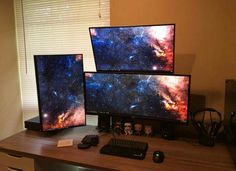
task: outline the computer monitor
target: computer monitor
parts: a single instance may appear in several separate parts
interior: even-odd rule
[[[154,25],[132,26],[108,27],[90,27],[89,29],[93,51],[96,67],[97,71],[131,71],[135,72],[144,71],[154,72],[173,73],[174,71],[174,52],[175,30],[175,24],[167,24],[163,25]]]
[[[190,90],[190,75],[163,75],[151,73],[144,74],[122,73],[88,72],[84,73],[85,79],[85,104],[86,113],[100,115],[123,116],[127,116],[133,118],[141,118],[154,119],[166,121],[171,121],[179,123],[186,123],[188,120],[189,100]]]
[[[35,55],[34,57],[36,76],[38,97],[39,113],[42,131],[49,131],[72,127],[76,126],[85,125],[84,95],[83,80],[83,54],[66,54],[64,55]]]

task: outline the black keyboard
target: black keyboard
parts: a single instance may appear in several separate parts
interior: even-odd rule
[[[113,155],[130,158],[143,160],[145,158],[146,152],[148,148],[148,144],[149,143],[136,141],[123,139],[112,138],[109,142],[100,149],[100,153],[104,154]]]

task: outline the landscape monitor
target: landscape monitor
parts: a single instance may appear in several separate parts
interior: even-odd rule
[[[174,53],[175,31],[175,24],[166,24],[164,25],[155,25],[133,26],[107,27],[90,27],[89,29],[95,62],[97,71],[131,71],[135,72],[144,71],[164,73],[174,73]]]
[[[85,95],[86,113],[89,114],[103,115],[122,116],[127,116],[133,118],[143,118],[186,123],[188,120],[189,103],[190,85],[190,75],[169,75],[147,74],[121,73],[87,72],[84,74],[85,78]]]
[[[71,127],[85,125],[84,93],[83,82],[83,54],[64,54],[62,55],[35,55],[34,57],[36,76],[38,97],[39,113],[42,131],[49,131],[61,129]]]

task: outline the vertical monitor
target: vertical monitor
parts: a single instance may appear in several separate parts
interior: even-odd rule
[[[102,115],[113,115],[153,119],[185,123],[188,121],[189,100],[190,88],[190,75],[168,75],[146,74],[118,73],[112,73],[96,72],[98,73],[87,72],[85,75],[85,86],[86,108],[86,113]]]
[[[84,93],[83,82],[83,55],[81,54],[71,55],[35,55],[34,57],[36,76],[38,96],[39,111],[41,126],[42,131],[49,131],[71,127],[85,125]]]
[[[90,27],[89,29],[93,51],[96,67],[97,71],[131,71],[136,72],[143,71],[167,73],[174,73],[174,52],[175,30],[175,24],[167,24],[165,25],[157,25],[135,26],[109,27]]]

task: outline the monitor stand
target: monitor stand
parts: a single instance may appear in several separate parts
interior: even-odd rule
[[[161,121],[160,126],[161,137],[168,140],[172,140],[176,139],[176,129],[177,123],[167,122],[162,122]]]
[[[109,132],[110,130],[110,125],[111,127],[110,122],[110,116],[101,114],[102,115],[98,115],[98,124],[97,128],[99,132]]]

